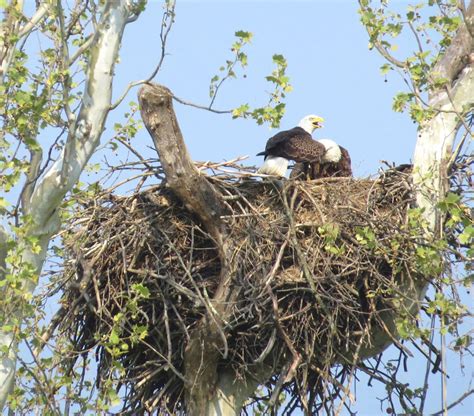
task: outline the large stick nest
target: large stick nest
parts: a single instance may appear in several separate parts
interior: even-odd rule
[[[232,315],[222,326],[221,367],[232,367],[238,376],[245,376],[264,366],[273,368],[269,389],[276,387],[291,390],[295,405],[314,410],[317,397],[331,383],[336,391],[340,385],[329,371],[336,362],[345,365],[382,350],[387,343],[378,346],[373,333],[388,331],[384,316],[400,306],[401,289],[412,277],[413,235],[407,230],[407,209],[411,203],[410,176],[393,170],[376,180],[324,179],[310,182],[288,181],[257,181],[236,176],[208,178],[224,198],[229,213],[225,217],[234,249],[231,264],[233,280]],[[190,334],[202,318],[215,319],[211,303],[220,272],[220,262],[214,243],[198,221],[163,184],[125,198],[106,191],[83,202],[64,238],[68,257],[64,277],[67,282],[62,302],[69,308],[61,326],[71,340],[78,357],[86,351],[95,351],[100,384],[115,379],[125,401],[124,410],[134,413],[146,410],[173,414],[183,410],[184,354]]]

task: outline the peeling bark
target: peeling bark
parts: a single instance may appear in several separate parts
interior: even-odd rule
[[[441,77],[445,78],[449,81],[449,85],[452,86],[455,81],[459,76],[462,70],[468,65],[473,63],[474,39],[474,2],[471,1],[466,11],[464,18],[464,23],[459,29],[445,53],[435,66],[432,72],[437,77]],[[432,93],[430,100],[434,98]]]

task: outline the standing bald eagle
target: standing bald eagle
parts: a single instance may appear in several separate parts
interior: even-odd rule
[[[283,131],[270,138],[267,142],[265,150],[256,155],[265,155],[265,162],[256,173],[280,176],[284,176],[287,169],[289,160],[303,164],[301,168],[308,171],[310,165],[315,167],[318,165],[324,166],[328,164],[336,164],[341,161],[341,149],[337,144],[330,140],[323,140],[317,141],[313,140],[311,135],[314,130],[322,127],[323,120],[320,116],[308,115],[301,120],[298,126],[290,130]]]
[[[284,131],[278,133],[267,141],[265,151],[258,153],[257,156],[264,155],[266,160],[257,173],[271,175],[284,176],[288,167],[289,160],[293,160],[297,162],[305,162],[318,161],[322,159],[326,151],[324,145],[313,140],[311,135],[314,130],[321,127],[324,120],[320,117],[313,115],[308,115],[301,120],[297,127]]]
[[[339,148],[340,155],[337,161],[325,162],[319,162],[321,161],[305,163],[303,162],[295,164],[290,175],[290,179],[314,179],[332,177],[352,177],[351,159],[348,151],[344,147],[337,145],[334,141],[327,139],[321,139],[317,142],[323,143],[327,149],[332,147],[333,148]]]

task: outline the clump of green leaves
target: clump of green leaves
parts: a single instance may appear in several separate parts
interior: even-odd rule
[[[283,117],[285,110],[285,103],[281,101],[286,97],[286,93],[290,92],[292,89],[289,78],[286,74],[287,62],[283,55],[276,54],[271,58],[276,67],[272,72],[272,74],[266,77],[266,80],[273,84],[274,88],[270,95],[267,105],[259,108],[255,108],[251,113],[252,118],[256,120],[259,125],[268,121],[273,128],[279,127],[282,116]]]
[[[256,120],[257,124],[261,125],[267,122],[274,128],[279,127],[281,119],[285,111],[285,103],[281,101],[285,98],[287,93],[292,91],[290,80],[286,73],[287,66],[287,62],[283,55],[276,54],[271,58],[276,67],[271,74],[264,78],[273,85],[273,90],[270,94],[268,103],[264,106],[251,109],[250,104],[244,104],[234,109],[232,113],[233,118],[243,117],[244,118],[250,117]]]

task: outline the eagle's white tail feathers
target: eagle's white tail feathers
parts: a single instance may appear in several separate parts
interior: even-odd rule
[[[272,175],[284,177],[287,170],[289,162],[287,159],[280,157],[267,156],[267,157],[263,165],[258,169],[257,173],[260,174]]]

